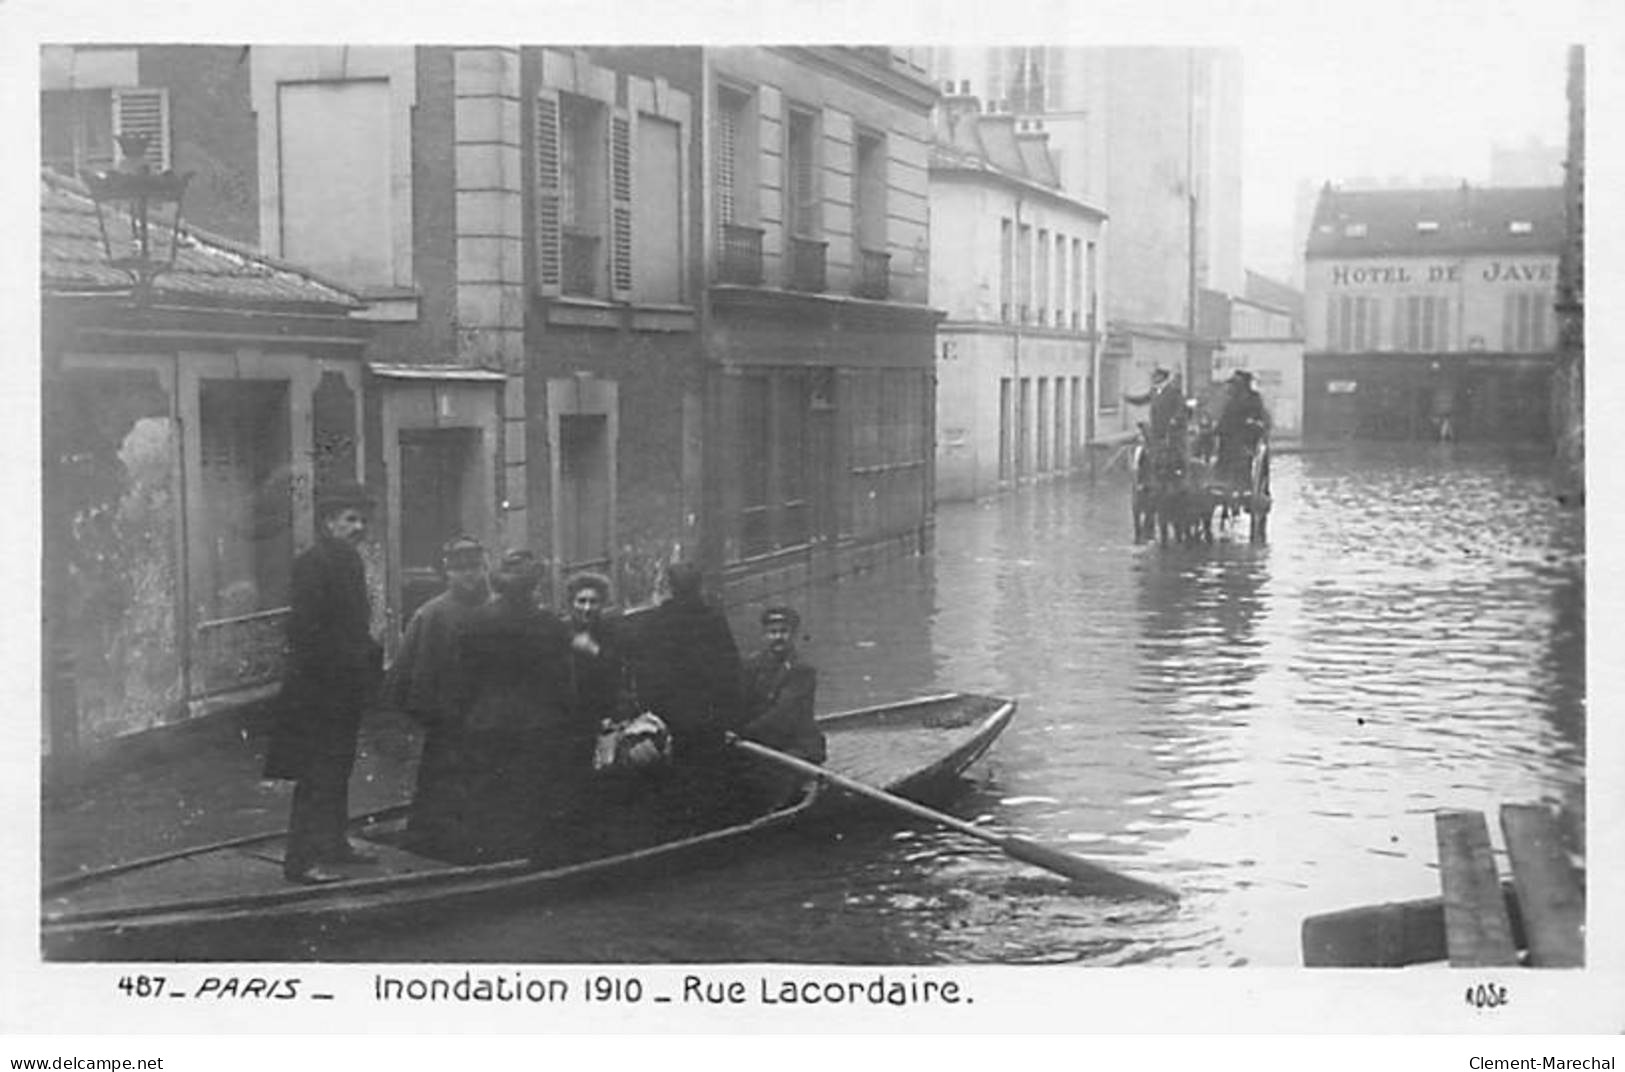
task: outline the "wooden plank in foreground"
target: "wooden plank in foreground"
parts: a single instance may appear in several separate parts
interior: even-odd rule
[[[1487,825],[1482,811],[1439,811],[1435,817],[1449,963],[1454,967],[1515,966],[1519,963],[1489,841]]]
[[[1585,903],[1584,891],[1568,859],[1555,817],[1550,810],[1540,805],[1502,805],[1500,817],[1529,942],[1530,965],[1542,967],[1581,967],[1584,962],[1583,931]]]
[[[1358,906],[1305,917],[1301,929],[1302,962],[1305,967],[1399,967],[1447,960],[1448,949],[1442,896]],[[1508,880],[1500,885],[1511,924],[1514,944],[1522,947],[1520,913],[1513,884]]]

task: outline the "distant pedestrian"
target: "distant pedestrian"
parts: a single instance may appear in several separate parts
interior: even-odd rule
[[[382,678],[382,649],[370,633],[370,606],[363,562],[357,549],[365,537],[372,498],[360,484],[346,483],[317,490],[316,510],[317,542],[294,559],[287,627],[287,658],[265,770],[265,776],[295,781],[283,871],[289,881],[313,885],[343,878],[321,865],[372,862],[372,858],[353,847],[347,839],[348,783],[356,758],[357,737],[362,714]]]
[[[461,634],[471,617],[489,598],[485,549],[476,539],[460,535],[441,547],[440,561],[447,588],[417,610],[406,627],[401,647],[385,681],[388,706],[408,715],[424,729],[424,736],[408,830],[413,847],[430,855],[461,843],[467,772],[463,755],[465,733],[457,703],[461,681],[459,645]]]

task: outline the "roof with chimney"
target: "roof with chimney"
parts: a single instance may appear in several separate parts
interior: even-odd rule
[[[1562,187],[1475,187],[1465,183],[1455,188],[1344,190],[1327,185],[1321,191],[1305,249],[1308,257],[1412,256],[1536,252],[1556,253],[1562,248],[1565,223]]]
[[[198,230],[182,222],[174,266],[156,277],[152,292],[170,302],[328,311],[343,316],[364,304],[354,292],[307,271],[228,240]],[[133,288],[130,274],[109,264],[103,244],[96,206],[82,182],[47,169],[41,171],[41,284],[45,295],[124,293]]]
[[[977,96],[951,92],[943,97],[936,114],[936,138],[931,148],[930,163],[931,171],[981,173],[1067,202],[1104,220],[1106,212],[1072,197],[1062,190],[1059,172],[1048,142],[1048,134],[1040,119],[1022,118],[1005,111],[983,111]]]

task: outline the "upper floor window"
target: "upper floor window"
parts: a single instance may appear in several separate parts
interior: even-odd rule
[[[1440,226],[1438,221],[1429,219],[1425,219],[1417,221],[1416,226],[1417,233],[1428,234],[1439,232]]]
[[[1554,299],[1549,291],[1535,290],[1509,293],[1504,296],[1503,327],[1503,350],[1510,352],[1527,352],[1546,350],[1550,345],[1547,336],[1547,311]]]
[[[1009,322],[1013,319],[1015,250],[1014,249],[1014,225],[1010,218],[1002,218],[1000,225],[999,295],[1000,305],[999,319],[1004,322]]]
[[[855,158],[854,220],[855,259],[857,270],[855,291],[861,296],[879,300],[889,297],[889,255],[886,220],[887,162],[885,137],[878,134],[859,132],[856,139]]]
[[[385,79],[289,82],[278,85],[281,256],[357,286],[389,286],[395,283],[394,232],[392,227],[390,82]]]
[[[1528,235],[1532,234],[1534,229],[1532,221],[1524,220],[1514,220],[1509,222],[1508,228],[1510,233],[1516,235]]]
[[[1331,295],[1328,302],[1327,348],[1334,351],[1355,352],[1375,350],[1379,344],[1381,324],[1380,309],[1377,299],[1365,296]]]
[[[791,236],[816,238],[821,230],[818,179],[819,157],[817,150],[817,121],[814,113],[793,107],[788,114],[785,144],[786,168],[786,220]]]
[[[168,94],[165,88],[128,87],[42,91],[40,96],[41,116],[41,163],[65,174],[106,171],[118,164],[117,136],[133,132],[150,136],[145,158],[154,169],[162,171],[171,167]]]
[[[1442,297],[1430,295],[1410,295],[1396,299],[1395,346],[1414,352],[1431,352],[1448,349],[1448,300]]]
[[[1035,322],[1041,325],[1047,322],[1049,313],[1048,309],[1050,290],[1050,233],[1047,228],[1038,230],[1036,309]]]
[[[1365,223],[1361,222],[1348,223],[1344,227],[1344,237],[1357,238],[1365,237],[1367,233],[1367,227]]]
[[[1065,327],[1067,322],[1068,287],[1067,280],[1067,239],[1062,235],[1056,234],[1054,242],[1054,322],[1056,327]]]
[[[1023,224],[1018,227],[1016,253],[1017,293],[1017,322],[1027,323],[1031,313],[1033,298],[1033,240],[1032,229],[1030,225]]]
[[[536,185],[537,276],[543,289],[576,296],[630,299],[633,271],[633,222],[632,121],[628,113],[591,98],[545,89],[536,98],[534,150]]]

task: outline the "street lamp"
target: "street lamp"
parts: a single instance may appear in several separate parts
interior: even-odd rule
[[[119,169],[84,176],[97,210],[101,238],[109,264],[132,275],[139,298],[148,297],[155,276],[173,267],[177,251],[182,198],[191,173],[178,175],[172,170],[157,173],[145,156],[151,136],[133,133],[117,136],[122,156]]]

